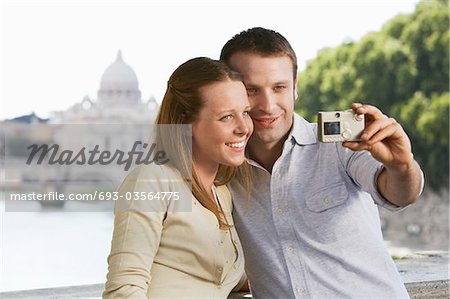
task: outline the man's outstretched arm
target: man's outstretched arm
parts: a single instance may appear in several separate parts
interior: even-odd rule
[[[406,206],[414,202],[418,199],[423,187],[423,176],[420,167],[413,157],[410,140],[400,124],[393,119],[386,116],[377,108],[373,106],[354,103],[352,106],[356,113],[365,115],[366,119],[366,127],[361,137],[361,141],[344,142],[343,146],[355,151],[362,150],[366,150],[370,152],[375,159],[382,163],[384,167],[379,176],[377,181],[379,192],[390,202],[401,207]]]

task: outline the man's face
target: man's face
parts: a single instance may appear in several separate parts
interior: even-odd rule
[[[254,123],[254,132],[250,140],[251,144],[258,144],[270,147],[284,141],[290,131],[293,121],[294,97],[296,89],[296,82],[293,77],[293,65],[289,57],[283,56],[264,57],[254,53],[238,52],[231,56],[229,63],[230,67],[242,74],[249,98],[251,109],[250,114]]]

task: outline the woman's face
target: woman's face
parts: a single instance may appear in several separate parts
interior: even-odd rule
[[[216,169],[221,164],[232,166],[237,166],[243,163],[245,159],[244,152],[247,142],[253,130],[253,124],[249,115],[250,105],[248,101],[247,94],[244,84],[240,81],[233,81],[229,80],[208,85],[200,89],[200,94],[204,104],[197,118],[192,124],[193,144],[193,160],[197,167],[205,167],[212,170]]]

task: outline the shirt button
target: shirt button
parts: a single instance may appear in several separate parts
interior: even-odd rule
[[[222,284],[221,283],[216,286],[220,289],[222,288]]]
[[[280,215],[284,213],[283,209],[279,208],[278,207],[277,212],[279,215]]]
[[[220,272],[222,272],[223,268],[221,267],[217,267],[217,271]]]
[[[328,197],[327,197],[324,199],[324,203],[327,204],[327,205],[332,203],[332,199]]]
[[[306,291],[305,290],[303,287],[299,287],[298,289],[297,287],[297,291],[301,294],[302,294]]]
[[[294,248],[292,247],[288,247],[287,250],[289,253],[293,253],[294,252]]]

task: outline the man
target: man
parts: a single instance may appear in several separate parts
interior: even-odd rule
[[[411,152],[410,140],[400,125],[373,106],[354,103],[351,107],[359,114],[365,114],[368,121],[360,142],[328,143],[317,142],[317,125],[309,123],[293,111],[297,82],[297,63],[295,54],[287,40],[279,33],[262,28],[252,28],[233,37],[222,49],[221,59],[242,74],[251,106],[250,114],[254,123],[254,132],[249,142],[248,150],[253,177],[253,192],[248,196],[242,184],[235,180],[230,184],[233,193],[235,223],[244,248],[247,272],[253,296],[259,298],[404,298],[408,295],[394,264],[385,247],[380,227],[377,205],[395,211],[416,201],[423,187],[423,175]]]

